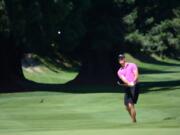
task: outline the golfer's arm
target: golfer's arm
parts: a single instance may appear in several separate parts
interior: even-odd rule
[[[123,76],[121,74],[120,78],[125,84],[129,84],[128,80]]]
[[[137,69],[133,71],[134,75],[134,82],[137,82],[139,74],[138,71],[138,69]]]

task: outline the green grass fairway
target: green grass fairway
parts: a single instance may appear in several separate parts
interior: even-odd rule
[[[154,135],[179,135],[180,131],[180,84],[170,85],[180,79],[180,62],[168,60],[169,63],[175,63],[178,65],[162,65],[143,63],[130,57],[128,57],[140,65],[140,67],[147,71],[151,71],[141,75],[140,80],[143,82],[160,82],[168,81],[164,86],[160,85],[154,86],[150,88],[141,89],[145,92],[140,95],[139,102],[137,105],[137,109],[138,117],[137,115],[138,123],[133,125],[128,115],[124,108],[123,101],[123,93],[95,93],[79,94],[56,92],[47,92],[40,91],[32,92],[0,94],[0,135],[102,135]],[[58,81],[63,83],[68,79],[72,79],[77,73],[65,73],[65,71]],[[37,80],[37,73],[29,73],[25,70],[27,78]],[[49,71],[43,73],[47,78],[49,74],[53,79],[62,74],[49,73]],[[46,81],[38,79],[41,82]],[[46,80],[52,83],[53,81]],[[65,79],[62,80],[64,75]]]

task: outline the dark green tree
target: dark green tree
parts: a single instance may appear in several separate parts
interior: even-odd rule
[[[127,44],[129,44],[135,48],[142,52],[150,54],[157,54],[161,56],[162,57],[166,55],[176,58],[179,57],[180,47],[179,45],[180,41],[180,36],[179,38],[180,32],[180,1],[178,0],[165,0],[167,1],[159,0],[145,0],[147,1],[140,0],[136,0],[135,5],[135,7],[130,14],[129,14],[123,18],[124,22],[127,26],[127,33],[125,37]],[[132,48],[131,52],[134,51]]]
[[[72,83],[87,84],[112,84],[116,82],[116,69],[117,67],[115,63],[117,62],[116,56],[118,52],[119,47],[122,42],[122,36],[123,38],[122,32],[121,19],[120,21],[121,14],[117,13],[119,9],[116,5],[112,0],[104,0],[103,2],[99,1],[92,0],[86,1],[80,0],[78,1],[74,1],[74,9],[70,15],[64,26],[64,33],[60,42],[62,45],[60,49],[68,52],[72,52],[74,56],[79,58],[82,63],[82,67],[81,67],[79,75],[77,77]]]
[[[0,51],[0,59],[1,63],[0,70],[1,82],[0,80],[1,85],[5,85],[14,84],[15,80],[20,80],[18,79],[23,78],[23,75],[21,67],[21,48],[17,47],[15,39],[15,37],[13,37],[11,29],[12,31],[12,26],[10,22],[10,18],[8,13],[5,7],[5,2],[6,1],[2,0],[0,2],[0,46],[1,44]]]
[[[61,53],[72,58],[81,61],[82,65],[79,75],[70,83],[89,84],[112,84],[116,82],[116,71],[118,67],[116,57],[118,53],[123,52],[137,53],[141,52],[149,54],[155,53],[161,56],[166,55],[177,57],[179,56],[180,26],[180,4],[179,0],[129,0],[48,0],[0,0],[0,31],[1,37],[0,41],[2,45],[0,51],[2,64],[0,74],[7,81],[10,77],[12,81],[23,77],[21,66],[21,59],[24,53],[28,52],[37,54],[46,57],[54,58],[56,54]]]

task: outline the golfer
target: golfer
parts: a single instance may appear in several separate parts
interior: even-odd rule
[[[135,105],[137,102],[139,93],[138,84],[138,69],[136,64],[127,62],[124,55],[122,54],[121,53],[118,57],[118,60],[121,67],[120,68],[117,73],[119,77],[123,84],[125,92],[124,101],[124,105],[125,103],[126,108],[130,115],[133,122],[135,123],[136,121],[136,114]]]

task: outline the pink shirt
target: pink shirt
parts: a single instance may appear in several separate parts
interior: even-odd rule
[[[135,76],[133,71],[137,71],[138,69],[137,70],[137,65],[133,63],[128,63],[124,66],[126,67],[121,67],[118,71],[118,75],[119,77],[124,76],[125,77],[127,81],[135,83],[136,82],[138,81],[136,79],[135,81]]]

